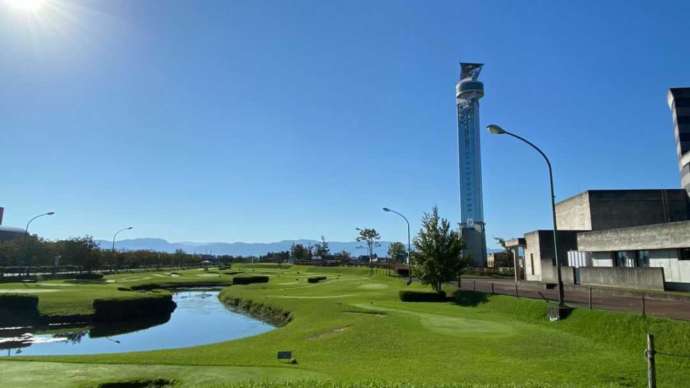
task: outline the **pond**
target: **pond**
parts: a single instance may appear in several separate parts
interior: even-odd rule
[[[271,325],[231,310],[218,300],[219,290],[182,290],[174,293],[173,298],[178,306],[170,316],[154,320],[130,322],[126,325],[98,326],[88,328],[54,329],[49,332],[27,333],[16,328],[11,335],[0,333],[0,356],[27,355],[72,355],[123,352],[142,351],[186,347],[214,343],[256,335],[275,329]]]

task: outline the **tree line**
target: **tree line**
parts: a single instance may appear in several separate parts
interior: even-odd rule
[[[5,268],[5,273],[12,269],[22,268],[28,272],[29,268],[61,268],[70,267],[79,271],[90,272],[95,270],[164,267],[198,266],[207,256],[196,254],[192,254],[179,250],[173,253],[159,252],[147,250],[118,251],[114,252],[109,249],[101,249],[91,236],[85,236],[53,241],[43,239],[33,235],[0,242],[0,267]],[[231,261],[235,258],[226,256],[221,258],[227,262]]]

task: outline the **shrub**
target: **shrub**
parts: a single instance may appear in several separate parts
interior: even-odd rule
[[[401,277],[409,277],[409,269],[406,267],[399,267],[394,271]]]
[[[406,302],[442,302],[447,300],[446,294],[444,291],[438,292],[421,291],[409,290],[400,290],[399,293],[400,300]]]
[[[313,276],[311,277],[310,277],[306,280],[310,283],[317,283],[321,281],[325,280],[328,278],[325,276]]]
[[[165,295],[155,295],[133,299],[96,299],[93,301],[94,315],[94,320],[99,321],[114,321],[145,317],[149,316],[170,314],[175,309],[176,304],[172,299],[172,295],[169,294]]]
[[[34,295],[8,294],[0,294],[0,309],[19,311],[32,311],[37,310],[38,306],[38,296]]]
[[[261,275],[256,275],[254,276],[250,276],[234,277],[233,280],[233,285],[243,285],[255,283],[267,283],[269,280],[269,276]]]

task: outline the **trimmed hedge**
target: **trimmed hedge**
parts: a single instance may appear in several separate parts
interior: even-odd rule
[[[0,294],[0,309],[3,309],[15,311],[37,311],[38,307],[38,296],[34,295],[16,294]]]
[[[404,267],[399,267],[395,269],[395,270],[399,277],[409,277],[409,269]]]
[[[38,309],[38,303],[39,299],[36,295],[16,294],[0,294],[0,326],[31,325],[39,322],[41,319]]]
[[[245,285],[255,283],[267,283],[269,280],[269,276],[261,275],[256,275],[254,276],[250,276],[234,277],[233,280],[233,285]]]
[[[176,304],[172,299],[172,294],[151,296],[133,299],[94,299],[93,304],[95,321],[116,321],[160,315],[170,314],[176,308]]]
[[[310,283],[317,283],[321,281],[325,280],[328,278],[325,276],[313,276],[311,277],[310,277],[306,280]]]
[[[292,315],[290,312],[277,307],[261,303],[255,302],[251,300],[225,296],[221,293],[221,301],[225,304],[230,306],[237,310],[247,313],[253,317],[278,327],[283,326],[290,322],[292,319]]]
[[[399,293],[399,297],[401,301],[408,302],[445,302],[447,299],[446,293],[444,291],[438,292],[419,291],[411,290],[400,290]]]

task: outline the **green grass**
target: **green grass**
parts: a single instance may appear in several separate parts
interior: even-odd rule
[[[117,298],[137,298],[142,296],[142,292],[131,290],[117,290],[148,286],[164,288],[201,285],[227,285],[231,283],[232,276],[213,270],[196,269],[176,272],[167,271],[159,272],[137,272],[105,276],[104,281],[86,282],[79,282],[67,280],[58,280],[42,281],[34,283],[0,283],[0,294],[5,293],[20,294],[25,293],[39,296],[39,310],[41,314],[50,316],[87,315],[93,313],[92,303],[94,299]]]
[[[370,277],[367,269],[300,267],[281,268],[256,265],[243,270],[247,273],[271,275],[270,283],[227,287],[221,294],[221,299],[240,298],[292,312],[292,321],[285,326],[259,336],[192,348],[135,353],[77,356],[29,357],[0,362],[1,379],[9,379],[9,386],[32,387],[50,381],[52,386],[94,386],[101,382],[159,378],[174,379],[181,386],[233,386],[241,382],[243,387],[342,386],[436,386],[442,384],[461,386],[645,386],[646,373],[643,352],[646,330],[656,333],[659,351],[690,353],[690,323],[599,311],[576,310],[567,320],[553,323],[546,321],[545,302],[494,295],[473,304],[402,302],[397,298],[400,289],[425,289],[417,284],[406,288],[403,279],[386,277],[382,270]],[[690,372],[690,361],[659,356],[657,368],[659,387],[686,386]],[[106,278],[117,282],[98,285],[79,285],[90,290],[100,287],[115,289],[130,282],[150,282],[154,279],[127,280],[126,277],[152,277],[155,273],[121,275]],[[50,312],[61,298],[57,293],[40,293],[40,306]],[[275,360],[278,350],[293,350],[298,364],[292,365]],[[328,280],[317,283],[307,283],[307,277],[326,274]],[[192,279],[202,271],[196,271],[176,278]],[[51,294],[50,301],[41,299]]]

